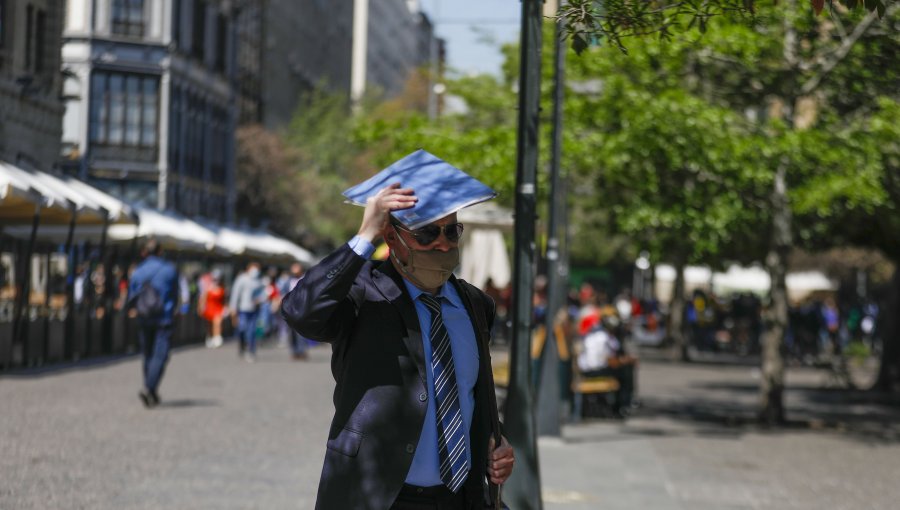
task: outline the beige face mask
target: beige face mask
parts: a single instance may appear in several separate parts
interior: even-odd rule
[[[433,289],[441,287],[450,277],[453,271],[459,264],[459,249],[455,247],[445,252],[437,250],[414,250],[409,247],[398,231],[397,235],[401,243],[408,251],[408,262],[404,265],[392,250],[391,256],[397,264],[401,271],[408,279],[419,287],[425,289]]]

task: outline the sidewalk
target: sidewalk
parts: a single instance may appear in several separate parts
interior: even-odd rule
[[[562,439],[540,438],[539,445],[544,500],[546,509],[682,509],[686,510],[761,509],[895,509],[900,503],[896,475],[900,470],[900,407],[865,402],[864,394],[819,389],[829,376],[821,371],[799,368],[789,370],[786,400],[790,425],[784,430],[764,430],[753,423],[759,376],[758,368],[723,365],[687,365],[645,361],[639,375],[640,394],[645,406],[626,422],[598,421],[565,426]]]
[[[0,509],[312,509],[333,405],[328,346],[313,348],[310,362],[292,362],[287,349],[263,348],[255,365],[239,361],[233,342],[220,349],[186,348],[175,352],[161,389],[164,406],[148,412],[139,403],[140,362],[134,357],[37,373],[0,375]],[[900,472],[900,415],[897,408],[859,400],[861,395],[817,391],[822,374],[808,369],[791,369],[787,402],[794,425],[786,431],[764,431],[750,425],[757,386],[753,367],[701,366],[645,362],[638,377],[644,407],[628,422],[594,421],[563,427],[563,437],[539,439],[545,509],[687,509],[894,509],[900,501],[896,473]]]

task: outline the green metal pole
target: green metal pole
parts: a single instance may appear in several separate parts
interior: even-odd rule
[[[552,114],[553,128],[550,169],[551,179],[548,238],[546,258],[548,262],[547,273],[547,284],[548,300],[545,320],[546,340],[542,355],[542,374],[538,397],[538,425],[540,436],[561,436],[559,361],[556,337],[554,327],[556,315],[561,306],[566,282],[563,274],[567,266],[561,258],[559,234],[565,223],[565,196],[561,183],[562,115],[564,92],[564,67],[565,55],[562,37],[561,23],[557,22],[555,29],[554,52],[555,63],[554,76],[554,98]]]
[[[513,304],[512,309],[513,332],[510,354],[510,380],[504,414],[506,435],[516,452],[516,465],[504,489],[504,500],[512,508],[518,510],[541,509],[542,505],[535,425],[534,400],[531,386],[530,361],[532,321],[532,298],[535,262],[535,209],[536,174],[538,159],[538,131],[540,103],[540,73],[542,37],[542,0],[522,0],[520,85],[519,94],[519,118],[517,142],[517,172],[516,177]]]

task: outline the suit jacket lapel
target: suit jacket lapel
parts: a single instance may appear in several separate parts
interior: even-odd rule
[[[413,303],[405,288],[402,277],[389,260],[383,262],[374,272],[374,282],[376,287],[388,301],[398,309],[408,333],[403,340],[417,368],[424,386],[427,382],[424,355],[423,340],[419,320]]]

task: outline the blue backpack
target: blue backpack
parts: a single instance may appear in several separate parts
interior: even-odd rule
[[[138,317],[145,319],[153,319],[158,318],[163,314],[164,306],[162,297],[155,287],[152,285],[150,280],[146,280],[142,285],[136,296],[135,303],[135,307]]]

